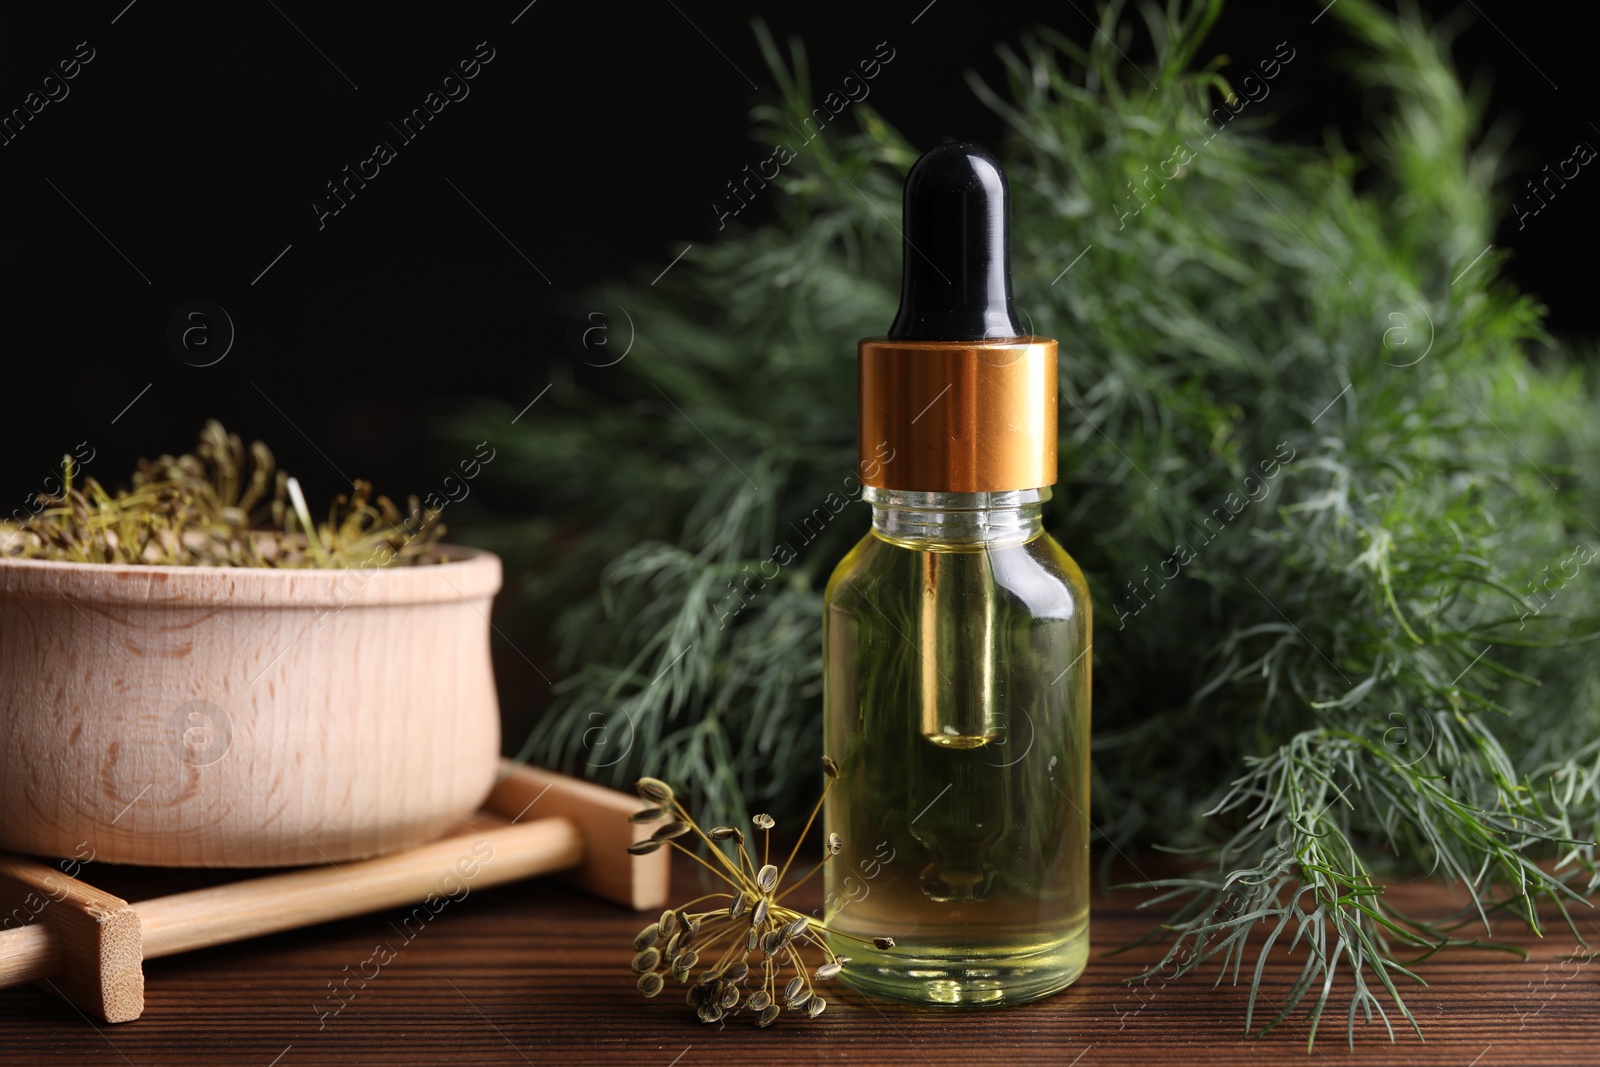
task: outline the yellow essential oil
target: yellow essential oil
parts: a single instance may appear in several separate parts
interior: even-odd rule
[[[834,951],[853,957],[843,977],[860,990],[899,1000],[973,1006],[1023,1002],[1059,991],[1080,975],[1088,953],[1088,790],[1090,601],[1075,563],[1041,527],[1040,506],[1048,491],[1000,494],[911,494],[871,490],[875,529],[843,559],[828,586],[825,619],[825,748],[842,769],[830,792],[826,827],[844,840],[844,851],[826,867],[826,918]],[[870,939],[887,933],[896,941],[893,949],[873,949]]]

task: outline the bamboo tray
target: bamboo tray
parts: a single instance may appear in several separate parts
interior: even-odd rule
[[[0,931],[0,988],[32,981],[109,1023],[138,1019],[145,1005],[142,961],[407,904],[424,906],[452,896],[461,886],[486,887],[556,872],[591,894],[635,910],[657,910],[666,904],[670,874],[668,849],[639,858],[626,853],[626,846],[650,834],[625,818],[639,807],[638,798],[534,767],[503,762],[501,778],[481,811],[448,836],[414,848],[363,861],[303,868],[131,903],[42,861],[0,852],[0,914],[8,928]]]

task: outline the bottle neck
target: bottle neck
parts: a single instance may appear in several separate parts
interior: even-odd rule
[[[996,547],[1023,543],[1039,535],[1043,529],[1042,504],[1051,498],[1051,488],[986,493],[916,492],[865,487],[862,497],[872,505],[874,533],[895,544],[920,549]]]

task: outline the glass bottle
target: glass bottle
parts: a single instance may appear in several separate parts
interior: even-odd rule
[[[976,1006],[1018,1003],[1054,993],[1077,979],[1087,960],[1091,604],[1079,567],[1042,528],[1041,510],[1057,475],[1058,342],[1025,334],[1011,298],[1009,188],[1002,168],[976,144],[949,144],[925,153],[907,173],[904,193],[902,303],[887,336],[859,342],[859,452],[863,495],[873,510],[872,531],[840,562],[825,591],[825,751],[839,767],[824,804],[826,826],[843,848],[825,867],[825,922],[832,951],[852,958],[840,977],[864,992],[917,1003]]]
[[[826,866],[825,919],[834,951],[852,958],[840,977],[864,992],[904,1001],[973,1006],[1019,1003],[1054,993],[1076,980],[1086,963],[1088,943],[1089,742],[1091,611],[1088,589],[1076,564],[1042,527],[1041,508],[1049,488],[991,493],[919,492],[866,488],[873,529],[839,564],[826,589],[824,628],[825,750],[841,767],[826,808],[827,829],[843,838],[843,852]],[[888,934],[894,947],[875,948],[871,939]]]

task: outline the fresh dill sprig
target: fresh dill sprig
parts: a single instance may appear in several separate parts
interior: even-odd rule
[[[1286,42],[1270,55],[1196,64],[1218,2],[1143,7],[1156,57],[1132,71],[1133,29],[1111,3],[1087,46],[1046,30],[1003,50],[1008,86],[974,86],[1014,131],[999,155],[1012,181],[1016,303],[1034,331],[1061,340],[1061,477],[1048,522],[1082,566],[1096,597],[1094,823],[1112,843],[1184,849],[1207,865],[1162,884],[1168,974],[1213,963],[1251,989],[1245,1032],[1258,1033],[1299,1014],[1314,1042],[1331,1004],[1344,1005],[1348,1041],[1359,1018],[1416,1025],[1402,997],[1419,958],[1462,939],[1453,928],[1411,921],[1388,903],[1383,883],[1397,872],[1430,872],[1470,889],[1478,928],[1508,914],[1542,926],[1538,907],[1595,890],[1600,797],[1600,674],[1595,559],[1600,553],[1600,423],[1590,371],[1543,333],[1540,307],[1501,275],[1493,228],[1504,208],[1500,137],[1480,134],[1482,99],[1464,92],[1440,35],[1409,8],[1394,16],[1368,0],[1345,0],[1329,10],[1356,42],[1352,74],[1376,109],[1362,152],[1275,144],[1253,98],[1325,78]],[[762,138],[797,150],[771,189],[778,221],[697,247],[654,287],[655,268],[603,295],[644,324],[628,359],[582,386],[559,375],[540,420],[523,422],[498,474],[539,489],[551,510],[496,533],[496,544],[532,546],[520,557],[528,603],[556,615],[565,675],[528,745],[542,759],[620,782],[645,771],[702,785],[702,811],[733,825],[754,805],[783,815],[801,810],[819,740],[821,586],[868,519],[859,505],[819,521],[855,467],[855,342],[891,321],[898,296],[900,185],[917,152],[865,103],[804,146],[793,143],[814,103],[798,44],[787,56],[757,27],[783,99],[756,112]],[[1304,956],[1302,974],[1272,1010],[1258,1004],[1264,959],[1291,948]],[[600,758],[588,748],[597,722],[633,739],[627,759]],[[509,410],[461,419],[470,441]]]

